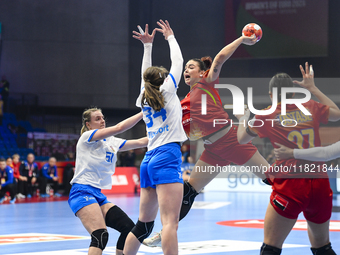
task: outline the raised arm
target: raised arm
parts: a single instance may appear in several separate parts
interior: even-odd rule
[[[169,44],[170,50],[171,65],[170,72],[173,76],[176,82],[177,87],[179,82],[182,76],[183,67],[183,63],[184,61],[182,55],[181,50],[178,43],[174,36],[173,30],[172,30],[168,21],[166,19],[165,22],[161,20],[156,23],[160,26],[160,28],[156,28],[156,30],[162,33]]]
[[[127,130],[131,128],[137,124],[142,118],[143,117],[143,113],[141,112],[120,122],[117,125],[101,129],[98,129],[93,136],[92,135],[91,141],[101,140],[111,136],[118,135],[116,134],[122,133]]]
[[[242,35],[242,36],[235,40],[231,43],[224,47],[215,57],[212,64],[208,75],[206,79],[209,82],[216,80],[219,76],[222,66],[231,56],[238,47],[242,44],[250,45],[254,45],[255,44],[257,39],[255,35],[253,35],[249,37]]]
[[[309,68],[308,62],[307,61],[305,64],[305,70],[300,64],[300,68],[303,79],[300,83],[300,81],[292,81],[295,83],[307,89],[317,98],[320,103],[329,106],[329,116],[328,120],[331,121],[336,121],[340,120],[340,110],[336,104],[328,97],[317,88],[314,82],[314,72],[311,64]]]
[[[138,26],[139,32],[133,31],[134,35],[133,34],[133,38],[140,40],[143,43],[144,51],[142,63],[141,72],[141,91],[144,86],[143,75],[143,74],[148,67],[152,66],[152,61],[151,57],[152,51],[152,45],[156,31],[156,29],[153,30],[151,36],[148,32],[148,24],[146,24],[145,27],[145,33],[143,30],[140,26]]]
[[[279,147],[274,149],[274,152],[275,156],[278,160],[290,158],[294,158],[299,159],[313,161],[329,161],[337,158],[340,157],[340,141],[337,142],[331,145],[324,147],[317,147],[306,149],[292,149],[280,144],[276,143],[276,145]]]

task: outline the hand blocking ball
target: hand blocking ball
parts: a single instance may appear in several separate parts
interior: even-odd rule
[[[243,35],[248,36],[252,36],[254,33],[257,38],[257,43],[262,37],[262,30],[260,26],[255,23],[249,23],[243,28],[242,33]]]

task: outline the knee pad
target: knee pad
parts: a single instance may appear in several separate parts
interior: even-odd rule
[[[187,214],[190,210],[195,199],[195,198],[199,193],[198,194],[194,188],[193,188],[189,182],[184,182],[183,194],[183,198],[182,205],[181,207],[179,220],[183,219]]]
[[[135,225],[133,222],[123,210],[117,206],[116,205],[112,207],[111,207],[106,214],[105,221],[107,226],[112,228],[120,232],[121,234],[119,238],[118,239],[116,246],[118,250],[123,250],[124,248],[125,241],[128,234],[133,228]]]
[[[106,229],[98,229],[94,231],[93,231],[91,235],[91,242],[90,247],[94,247],[99,248],[102,250],[104,250],[107,244],[109,235]]]
[[[312,255],[336,255],[336,254],[332,248],[331,245],[331,243],[328,244],[322,247],[318,248],[311,248],[312,253],[314,254]]]
[[[264,243],[263,244],[261,248],[260,255],[277,255],[281,254],[282,249],[280,249],[276,247],[271,246]]]
[[[151,233],[154,226],[154,221],[150,222],[142,222],[138,220],[136,224],[133,228],[131,232],[133,233],[140,242],[141,243],[142,243],[144,239],[148,237]]]

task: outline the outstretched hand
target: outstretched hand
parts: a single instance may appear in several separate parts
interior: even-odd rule
[[[145,31],[143,31],[141,27],[138,25],[139,32],[133,31],[133,38],[140,40],[143,44],[148,43],[153,43],[154,38],[156,31],[156,29],[154,29],[150,35],[148,32],[148,24],[146,24],[145,27]]]
[[[239,121],[242,117],[242,120],[246,119],[248,122],[248,120],[250,116],[250,111],[247,107],[245,110],[245,114],[243,115],[234,115]]]
[[[306,62],[305,65],[305,71],[301,64],[299,67],[303,78],[303,80],[301,81],[294,80],[293,83],[300,85],[300,86],[309,90],[315,87],[316,87],[314,81],[314,72],[311,64],[309,67],[308,62]]]
[[[277,147],[279,148],[274,148],[274,154],[276,159],[279,160],[291,158],[294,158],[294,154],[293,149],[289,148],[285,146],[275,142],[275,145],[279,146]]]
[[[157,24],[162,28],[156,28],[157,31],[163,33],[163,35],[165,38],[166,41],[170,35],[174,35],[173,31],[172,30],[168,21],[166,19],[165,22],[162,20],[158,21]]]
[[[241,38],[242,36],[242,43],[246,45],[253,45],[257,42],[257,38],[254,33],[253,35],[249,36],[242,35]]]

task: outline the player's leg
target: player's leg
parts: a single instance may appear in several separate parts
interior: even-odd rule
[[[140,246],[144,239],[150,235],[153,228],[155,218],[156,218],[158,210],[158,204],[156,190],[150,187],[145,188],[141,188],[140,201],[139,218],[135,226],[132,230],[128,235],[124,247],[124,255],[134,255],[137,253]]]
[[[264,242],[261,248],[261,255],[275,255],[281,253],[282,246],[284,241],[293,227],[297,219],[290,219],[282,216],[278,214],[270,203],[269,204],[266,213],[264,223]]]
[[[179,213],[182,202],[183,187],[182,183],[170,183],[168,184],[163,184],[157,185],[156,191],[157,191],[159,205],[162,225],[163,226],[162,233],[162,247],[164,254],[178,254],[178,244],[177,233],[179,218]]]
[[[329,235],[329,224],[332,211],[332,201],[333,193],[330,187],[329,181],[326,177],[322,179],[313,179],[311,180],[313,192],[312,190],[310,200],[311,201],[305,211],[303,212],[308,224],[308,234],[311,245],[311,250],[313,254],[322,255],[334,255],[335,253],[331,246]]]
[[[317,224],[309,221],[307,221],[308,225],[308,234],[310,242],[312,246],[311,250],[313,254],[328,255],[332,255],[336,254],[333,250],[330,243],[329,234],[329,220],[326,222],[321,224]]]
[[[254,155],[244,164],[242,165],[251,167],[253,174],[254,174],[262,180],[266,179],[266,175],[263,173],[267,170],[269,170],[269,164],[261,154],[260,154],[257,150]]]
[[[122,255],[126,238],[129,233],[135,225],[133,222],[125,212],[120,208],[112,203],[106,203],[101,206],[101,209],[105,220],[106,226],[110,227],[116,230],[121,233],[117,241],[116,248],[116,254],[118,255]]]
[[[80,209],[76,214],[76,215],[81,221],[84,226],[91,236],[91,242],[88,254],[91,255],[101,255],[103,250],[107,244],[108,238],[108,234],[105,223],[100,206],[96,202],[86,206]]]

